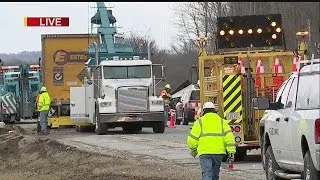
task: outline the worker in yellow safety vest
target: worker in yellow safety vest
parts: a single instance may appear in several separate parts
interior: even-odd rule
[[[235,142],[233,134],[230,127],[227,122],[218,115],[215,109],[215,105],[211,102],[206,102],[203,107],[203,116],[196,120],[187,139],[187,144],[191,151],[191,155],[194,157],[199,154],[200,159],[200,163],[202,171],[202,180],[219,180],[219,176],[221,163],[223,158],[227,152],[229,156],[228,159],[229,163],[234,161],[234,155],[236,151]]]
[[[47,91],[46,87],[43,86],[40,91],[41,93],[38,100],[37,105],[37,109],[39,113],[40,117],[41,134],[48,134],[47,127],[48,121],[47,119],[51,103],[51,99]]]
[[[165,121],[165,125],[167,125],[167,122],[169,118],[168,114],[170,109],[170,103],[172,99],[171,94],[170,95],[171,88],[170,84],[166,84],[164,88],[161,92],[160,96],[164,99],[164,109]]]

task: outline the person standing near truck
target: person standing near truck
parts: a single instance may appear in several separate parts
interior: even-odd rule
[[[38,100],[37,105],[37,109],[39,113],[40,118],[40,122],[41,130],[40,134],[48,134],[47,128],[48,122],[47,118],[48,116],[49,111],[51,103],[51,99],[47,91],[46,87],[43,86],[40,91],[41,93]]]
[[[160,96],[164,99],[164,109],[165,121],[165,125],[167,125],[168,118],[169,118],[168,114],[170,109],[170,103],[172,98],[170,93],[171,89],[171,88],[170,84],[166,84],[164,89],[162,91]]]
[[[221,162],[227,151],[229,155],[228,162],[233,162],[236,150],[234,137],[230,127],[227,122],[218,115],[212,102],[206,102],[203,107],[203,116],[196,120],[187,139],[187,144],[191,151],[191,155],[194,157],[199,154],[200,159],[200,163],[202,171],[202,180],[219,180],[219,177]]]

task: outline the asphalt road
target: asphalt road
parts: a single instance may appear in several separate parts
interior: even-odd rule
[[[115,150],[117,152],[130,153],[136,156],[141,156],[141,158],[152,161],[169,161],[184,166],[188,166],[200,169],[198,157],[194,158],[189,155],[189,151],[186,144],[186,139],[191,127],[191,123],[189,126],[177,125],[176,128],[166,128],[166,131],[162,134],[155,134],[152,132],[152,128],[143,128],[142,132],[131,134],[124,133],[121,128],[109,129],[109,133],[106,135],[97,135],[91,132],[76,132],[75,129],[52,129],[49,137],[56,139],[62,143],[77,147],[81,149],[95,151],[101,153],[105,151]],[[265,173],[262,167],[259,150],[253,150],[248,153],[248,157],[243,161],[235,163],[235,167],[233,171],[227,170],[227,164],[222,163],[221,173],[237,175],[241,179],[265,179]],[[31,124],[23,124],[23,126],[36,126]]]

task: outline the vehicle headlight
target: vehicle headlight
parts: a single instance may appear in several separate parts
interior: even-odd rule
[[[111,106],[111,102],[101,102],[100,105],[102,107],[106,107]]]
[[[151,101],[152,105],[162,105],[163,104],[163,100],[153,100]]]

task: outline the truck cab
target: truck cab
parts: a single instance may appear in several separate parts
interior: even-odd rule
[[[74,87],[70,88],[71,100],[71,119],[75,124],[84,123],[90,123],[95,125],[96,133],[99,134],[105,134],[108,128],[122,127],[124,131],[141,131],[143,127],[152,127],[155,133],[163,133],[165,128],[164,109],[163,98],[155,96],[155,78],[153,75],[153,66],[151,61],[142,59],[143,60],[107,60],[103,61],[97,66],[90,67],[88,73],[90,77],[86,80],[83,87]],[[85,99],[82,98],[85,93]]]
[[[301,178],[306,179],[316,180],[320,179],[320,96],[319,92],[320,82],[320,64],[312,64],[320,61],[320,59],[314,59],[312,63],[303,67],[298,74],[292,74],[282,85],[278,92],[274,103],[269,103],[268,99],[262,97],[254,100],[254,109],[267,109],[261,119],[260,127],[262,134],[260,141],[262,149],[262,155],[263,165],[266,172],[267,179],[277,179],[281,178],[290,179],[297,179]]]

